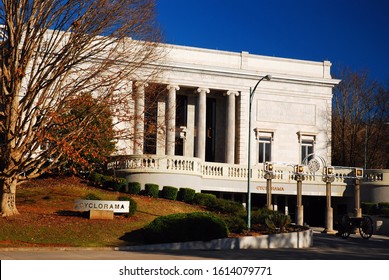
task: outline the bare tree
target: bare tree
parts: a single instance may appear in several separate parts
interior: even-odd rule
[[[80,139],[83,132],[83,125],[91,122],[94,114],[99,114],[98,109],[89,111],[78,126],[57,138],[52,137],[51,131],[61,125],[59,118],[74,97],[86,93],[93,93],[95,99],[113,106],[123,98],[129,82],[140,79],[145,80],[153,73],[153,67],[147,67],[162,56],[157,50],[159,35],[155,22],[155,4],[153,0],[3,0],[0,4],[0,21],[1,29],[0,52],[0,174],[1,216],[10,216],[18,214],[15,199],[17,185],[24,181],[38,176],[56,166],[65,149]]]
[[[332,162],[334,165],[351,166],[357,166],[369,168],[383,168],[387,164],[388,152],[385,142],[385,124],[389,119],[389,112],[388,108],[389,104],[388,91],[374,81],[370,81],[367,73],[362,73],[354,72],[348,69],[343,69],[340,75],[342,81],[335,90],[332,117]]]

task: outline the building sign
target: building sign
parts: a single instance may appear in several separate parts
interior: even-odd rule
[[[271,189],[271,191],[282,192],[284,192],[284,190],[285,192],[284,187],[278,186],[272,186]],[[256,189],[260,191],[266,191],[266,187],[264,186],[257,186]]]
[[[112,211],[115,213],[129,213],[129,209],[130,203],[129,201],[114,201],[94,200],[76,200],[75,203],[74,208],[76,211],[80,211],[101,210],[105,210]]]

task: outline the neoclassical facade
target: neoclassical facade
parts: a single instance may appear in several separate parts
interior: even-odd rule
[[[109,165],[109,169],[114,169],[133,182],[155,183],[161,186],[190,187],[199,192],[209,192],[244,202],[247,197],[247,184],[250,170],[251,192],[253,196],[253,207],[261,207],[265,203],[266,183],[264,162],[272,162],[274,167],[272,189],[274,208],[290,213],[294,211],[297,191],[294,176],[294,165],[303,164],[305,173],[302,192],[307,218],[310,212],[324,211],[326,191],[322,172],[324,167],[331,164],[331,112],[332,90],[340,81],[331,77],[331,65],[329,61],[317,62],[255,55],[245,52],[238,53],[170,45],[166,45],[167,55],[165,61],[159,65],[161,72],[155,83],[161,91],[150,114],[147,96],[150,82],[133,81],[132,98],[128,100],[131,113],[135,116],[133,120],[119,125],[121,130],[126,129],[132,132],[133,138],[118,142],[118,154]],[[352,171],[348,169],[337,169],[331,192],[335,213],[352,212],[353,194],[345,179]],[[252,111],[249,115],[250,92],[260,79],[271,74],[271,80],[262,79],[252,97]],[[309,166],[311,157],[319,159]],[[145,124],[151,122],[153,129]],[[251,161],[248,167],[249,150]],[[247,140],[251,132],[251,143]],[[250,117],[252,125],[249,132]]]

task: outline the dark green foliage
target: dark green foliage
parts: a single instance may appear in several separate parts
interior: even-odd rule
[[[285,231],[287,225],[290,224],[291,220],[290,216],[284,214],[276,211],[272,211],[274,212],[268,216],[265,220],[265,223],[268,229],[274,232],[281,232]]]
[[[244,216],[242,216],[230,214],[231,215],[225,215],[221,216],[221,217],[227,225],[229,232],[237,233],[241,233],[245,230],[247,229],[247,223]]]
[[[91,174],[90,172],[89,178],[88,178],[92,185],[97,186],[101,186],[102,184],[102,178],[105,176],[101,174],[96,172],[92,172]]]
[[[175,200],[177,199],[178,189],[174,187],[170,186],[164,186],[162,190],[162,195],[161,193],[162,198],[168,199],[171,200]]]
[[[128,185],[128,193],[130,194],[134,194],[136,195],[140,193],[141,189],[141,184],[138,182],[129,182]]]
[[[361,204],[362,212],[363,214],[370,215],[374,215],[378,214],[378,205],[376,203],[368,202],[362,202]]]
[[[193,213],[186,213],[176,214],[160,217],[156,219],[145,227],[145,239],[146,243],[161,243],[180,242],[201,240],[202,241],[207,241],[213,239],[224,238],[228,236],[228,231],[226,225],[223,220],[211,213],[207,212],[195,212]]]
[[[126,215],[129,217],[129,216],[133,216],[135,213],[137,209],[137,204],[135,200],[130,197],[126,196],[122,196],[118,197],[118,200],[121,201],[130,201],[130,207],[128,215],[127,213]]]
[[[158,198],[159,194],[159,185],[155,184],[152,184],[148,183],[150,184],[145,184],[145,188],[144,195],[146,196],[155,197],[153,198]]]
[[[270,215],[274,213],[275,211],[267,209],[266,207],[256,210],[251,212],[251,224],[255,225],[256,224],[265,225],[266,223],[266,218]]]
[[[86,195],[81,199],[88,200],[101,200],[101,198],[95,194],[94,193],[90,193]]]
[[[112,189],[116,191],[124,190],[126,187],[128,183],[126,179],[124,178],[116,178],[109,176],[104,176],[103,179],[103,187],[106,189]]]
[[[208,209],[212,211],[224,214],[228,214],[241,215],[245,215],[246,212],[242,204],[238,202],[230,200],[222,199],[215,199],[215,200],[212,204],[207,206],[207,210]]]
[[[193,203],[199,205],[209,207],[207,206],[211,206],[214,204],[215,204],[216,199],[217,199],[215,195],[211,194],[201,193],[196,193],[194,197]]]
[[[194,199],[195,194],[195,190],[190,188],[180,188],[178,194],[178,200],[187,203],[192,203]]]
[[[378,209],[381,211],[386,208],[389,208],[389,202],[379,202],[378,205]]]

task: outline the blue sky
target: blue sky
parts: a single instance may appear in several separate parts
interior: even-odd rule
[[[253,54],[318,61],[329,60],[333,63],[333,73],[341,67],[349,67],[355,71],[368,71],[371,79],[375,79],[387,86],[389,82],[389,0],[249,0],[157,0],[157,16],[167,43],[189,46],[237,52],[247,51]]]

